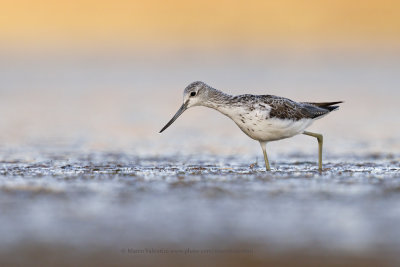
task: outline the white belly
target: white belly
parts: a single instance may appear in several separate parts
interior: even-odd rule
[[[312,124],[313,119],[306,119],[296,120],[272,118],[266,119],[269,114],[269,110],[263,110],[255,109],[250,112],[247,110],[236,109],[234,110],[228,109],[220,111],[232,119],[246,135],[253,139],[260,141],[273,141],[291,137],[304,132],[304,130]]]
[[[298,134],[303,133],[305,129],[311,125],[313,121],[312,119],[291,120],[287,119],[283,120],[274,118],[268,119],[256,119],[252,118],[252,120],[246,119],[235,121],[235,122],[243,132],[253,139],[260,141],[273,141],[291,137]],[[245,123],[242,122],[245,121]]]

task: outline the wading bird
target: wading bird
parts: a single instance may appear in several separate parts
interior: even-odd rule
[[[184,90],[182,105],[170,121],[161,129],[160,133],[170,126],[184,111],[191,107],[198,106],[203,106],[212,108],[231,118],[244,133],[253,139],[259,141],[263,152],[266,168],[266,170],[270,170],[266,149],[266,143],[291,137],[299,134],[303,134],[317,138],[319,147],[319,171],[322,171],[322,155],[323,137],[321,134],[305,131],[314,121],[323,117],[332,111],[337,109],[342,101],[317,103],[305,102],[296,102],[286,98],[270,95],[254,95],[248,94],[233,96],[213,88],[201,81],[196,81],[187,86]]]

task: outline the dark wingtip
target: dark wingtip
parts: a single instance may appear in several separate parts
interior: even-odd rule
[[[327,107],[324,107],[330,111],[333,111],[338,109],[340,107],[338,106],[331,106]]]
[[[327,107],[339,104],[344,103],[344,101],[337,101],[333,102],[329,102],[317,103],[316,102],[317,106],[322,107]]]
[[[325,108],[329,110],[329,111],[333,111],[339,109],[337,108],[341,107],[335,104],[340,104],[345,102],[343,101],[338,101],[330,103],[330,105],[323,108]]]
[[[335,110],[339,108],[340,107],[335,105],[339,104],[344,103],[344,101],[336,101],[332,102],[314,102],[308,103],[306,104],[310,104],[326,110],[331,111]]]
[[[344,103],[344,101],[338,101],[334,102],[330,102],[329,105],[334,105]]]

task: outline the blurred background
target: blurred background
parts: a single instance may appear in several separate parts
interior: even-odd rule
[[[38,146],[61,147],[75,147],[80,149],[128,151],[137,155],[193,154],[198,153],[224,154],[243,153],[259,155],[259,145],[248,138],[228,119],[205,108],[191,109],[161,136],[157,133],[181,105],[183,88],[192,81],[201,80],[216,88],[232,94],[250,93],[279,95],[300,101],[345,101],[340,110],[317,122],[309,129],[326,134],[327,153],[395,153],[400,147],[399,111],[400,81],[400,5],[398,1],[291,0],[277,1],[121,1],[93,1],[87,0],[73,1],[13,1],[3,0],[0,12],[0,137],[2,147]],[[279,155],[299,150],[309,153],[315,153],[314,141],[303,136],[270,144],[271,152]]]
[[[175,266],[201,264],[206,256],[140,255],[128,253],[127,249],[162,248],[247,249],[251,252],[234,258],[222,255],[221,262],[236,265],[338,266],[336,265],[385,266],[393,259],[400,260],[400,164],[400,2],[396,0],[347,0],[215,1],[151,0],[147,1],[99,0],[1,0],[0,9],[0,266],[36,264],[42,266],[113,266],[151,260],[159,267],[172,258]],[[265,173],[260,145],[242,133],[232,121],[213,110],[201,107],[188,110],[162,134],[157,134],[182,104],[182,92],[188,84],[199,80],[230,94],[273,94],[299,101],[345,101],[338,110],[314,123],[308,130],[324,134],[324,173],[316,172],[317,141],[304,135],[268,144],[269,158],[274,172]]]

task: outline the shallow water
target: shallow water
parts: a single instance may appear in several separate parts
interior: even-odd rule
[[[224,157],[216,155],[160,157],[138,157],[130,154],[98,152],[84,153],[72,152],[60,153],[56,152],[24,153],[34,159],[18,159],[19,153],[8,151],[8,160],[3,159],[0,164],[0,207],[2,214],[0,221],[0,230],[2,251],[10,251],[10,248],[25,249],[31,246],[43,251],[65,246],[77,248],[84,254],[95,248],[102,248],[102,253],[117,255],[148,248],[161,249],[214,249],[233,248],[252,251],[247,257],[261,258],[283,253],[283,259],[294,251],[307,251],[319,255],[355,255],[361,258],[370,257],[383,262],[400,251],[400,164],[398,155],[379,155],[356,158],[352,156],[325,159],[323,172],[319,173],[313,157],[303,155],[288,157],[272,163],[274,169],[267,174],[261,162],[249,161],[239,156]]]

